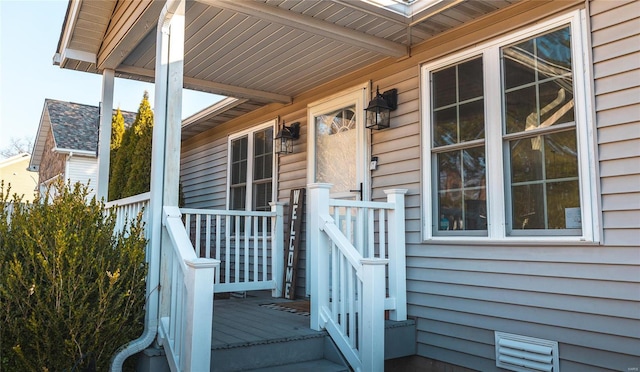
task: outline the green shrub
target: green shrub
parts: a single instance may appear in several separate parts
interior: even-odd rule
[[[140,217],[127,228],[127,233],[119,232],[114,233],[115,215],[113,211],[105,212],[103,203],[93,199],[86,201],[88,187],[61,183],[55,186],[55,197],[47,202],[37,198],[32,204],[15,204],[11,222],[7,223],[8,189],[5,195],[4,185],[0,185],[0,359],[0,371],[50,371],[91,370],[106,371],[109,366],[110,359],[118,347],[139,336],[143,330],[146,266],[144,258],[146,242]]]

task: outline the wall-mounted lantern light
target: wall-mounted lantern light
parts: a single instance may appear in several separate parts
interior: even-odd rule
[[[388,128],[390,124],[390,112],[397,109],[397,89],[392,89],[380,94],[378,86],[376,90],[376,95],[369,103],[368,107],[365,109],[366,113],[366,128],[378,130]]]
[[[300,133],[300,123],[296,122],[290,125],[291,126],[286,126],[283,119],[282,127],[275,137],[274,137],[276,153],[279,154],[286,154],[293,153],[293,148],[294,144],[293,141],[299,139]]]

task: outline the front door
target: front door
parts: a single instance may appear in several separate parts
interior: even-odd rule
[[[369,95],[368,86],[363,85],[312,104],[308,108],[308,168],[307,179],[308,183],[329,183],[333,185],[330,192],[332,198],[359,200],[369,200],[369,138],[369,131],[365,129],[364,116],[365,100]],[[310,250],[306,249],[306,272],[310,274]],[[308,296],[310,285],[310,275],[306,275],[306,287]],[[307,214],[318,212],[307,210]]]
[[[309,150],[308,167],[308,183],[332,183],[331,198],[339,198],[361,200],[369,200],[369,172],[368,167],[369,137],[364,125],[364,107],[367,88],[363,86],[309,106],[308,146]]]

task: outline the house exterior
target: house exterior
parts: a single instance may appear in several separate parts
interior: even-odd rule
[[[9,183],[11,186],[11,194],[15,194],[23,196],[23,201],[32,201],[34,197],[37,184],[37,174],[36,176],[28,171],[31,155],[27,153],[21,153],[0,161],[0,180],[4,181],[6,187]]]
[[[144,79],[157,78],[166,77],[152,50],[172,26],[185,47],[175,52],[184,59],[175,72],[183,77],[184,86],[231,96],[181,123],[179,174],[187,207],[260,211],[271,201],[288,202],[291,191],[319,183],[331,183],[331,197],[373,201],[386,200],[385,190],[405,189],[406,286],[407,317],[417,320],[416,356],[403,360],[403,367],[420,370],[434,364],[485,371],[524,370],[523,365],[566,371],[636,370],[640,365],[640,104],[640,1],[400,2],[384,7],[378,2],[235,2],[206,0],[188,3],[182,19],[181,6],[168,1],[160,19],[176,13],[185,23],[161,24],[157,35],[146,26],[159,17],[164,2],[114,2],[104,13],[103,32],[89,49],[73,43],[83,35],[74,23],[96,11],[71,1],[58,54],[60,67]],[[295,294],[313,297],[314,243],[309,226],[316,212],[308,200]],[[397,88],[397,104],[388,129],[366,130],[365,109],[379,86],[380,93]],[[300,134],[290,155],[275,154],[272,139],[291,123],[300,123]],[[180,103],[179,92],[168,87],[168,106]],[[167,141],[177,141],[174,129],[168,129]],[[545,354],[540,360],[522,354]]]
[[[29,169],[37,173],[40,180],[39,187],[39,192],[46,192],[48,186],[57,179],[61,179],[65,182],[89,184],[91,189],[96,187],[98,169],[97,152],[100,113],[98,107],[94,106],[50,99],[46,99],[44,105],[33,150],[33,155],[29,163]],[[126,125],[131,125],[135,119],[135,113],[123,112]],[[96,194],[91,190],[88,198]]]

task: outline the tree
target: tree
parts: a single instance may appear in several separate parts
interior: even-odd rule
[[[149,101],[148,93],[145,91],[137,113],[136,118],[132,126],[126,129],[123,135],[121,145],[112,158],[114,166],[110,179],[109,188],[109,200],[114,200],[143,193],[149,191],[150,183],[151,157],[151,148],[153,125],[153,113]]]
[[[121,146],[122,140],[123,135],[125,131],[125,123],[124,118],[119,107],[116,112],[112,118],[111,135],[111,139],[110,150],[117,150]]]
[[[23,153],[27,153],[31,154],[33,147],[33,138],[29,137],[17,138],[11,137],[9,141],[10,142],[8,146],[0,150],[0,157],[7,158]]]

